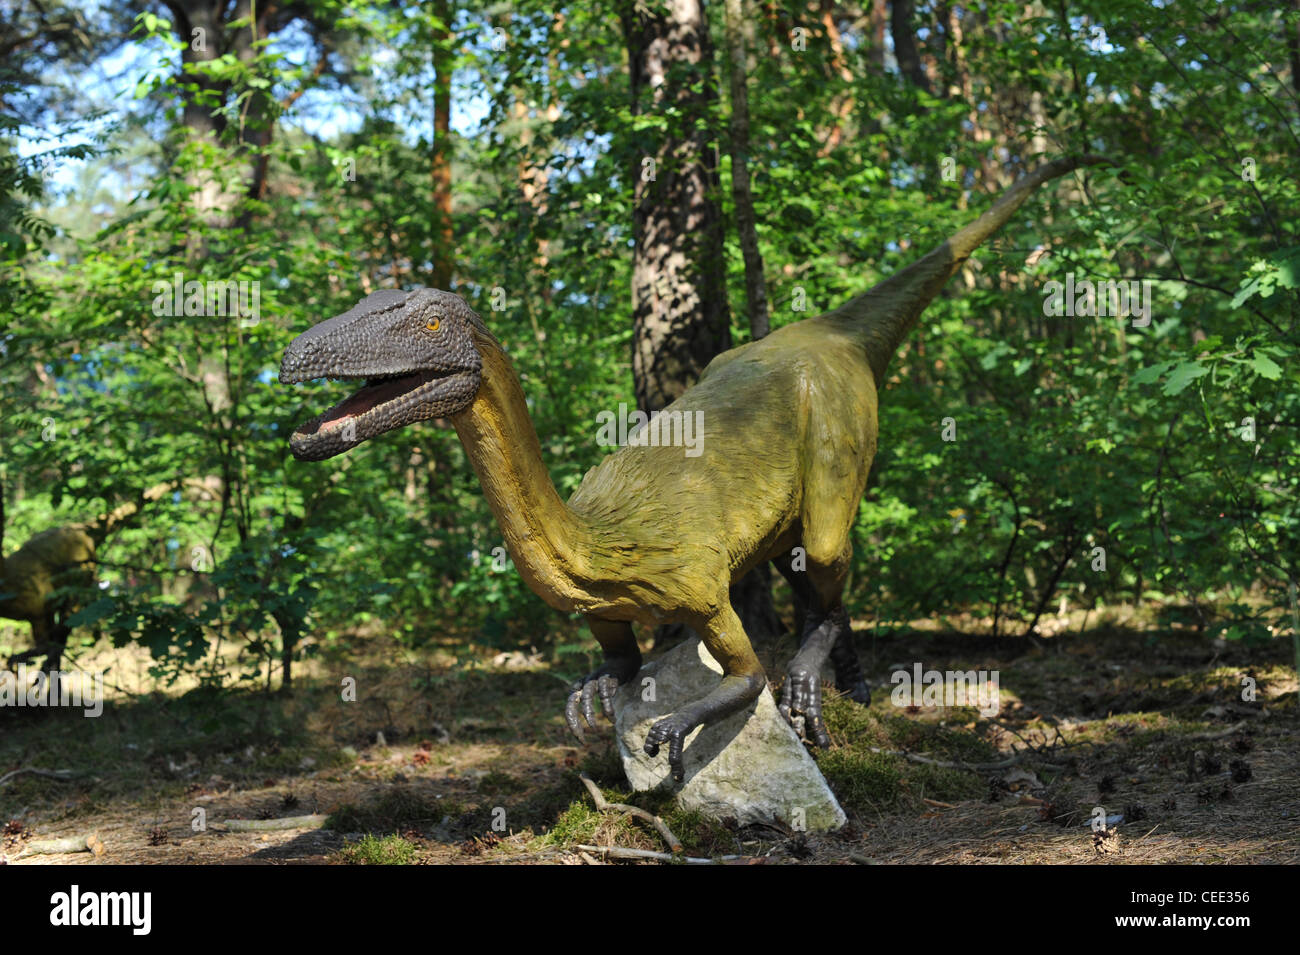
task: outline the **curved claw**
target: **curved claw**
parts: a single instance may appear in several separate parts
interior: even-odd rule
[[[578,740],[580,744],[585,744],[585,736],[579,716],[579,708],[582,696],[582,687],[579,683],[573,690],[567,698],[565,709],[566,722],[570,730]]]
[[[618,678],[610,674],[604,674],[599,681],[599,690],[602,708],[607,719],[613,721],[614,716],[613,703],[619,684]]]
[[[589,727],[596,728],[597,718],[595,711],[595,701],[596,693],[599,688],[598,680],[588,680],[583,686],[581,692],[583,715]]]

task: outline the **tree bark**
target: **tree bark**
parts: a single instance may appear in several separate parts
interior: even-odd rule
[[[435,28],[433,52],[434,80],[434,107],[432,171],[432,193],[435,218],[430,283],[436,289],[449,289],[452,281],[453,249],[450,148],[450,124],[452,59],[450,45],[450,26],[451,14],[448,0],[434,0],[432,11],[439,23]]]
[[[634,173],[633,370],[638,408],[647,413],[663,409],[696,380],[712,357],[730,347],[730,319],[726,300],[718,159],[708,122],[717,100],[712,74],[712,48],[701,0],[671,0],[666,8],[651,10],[627,2],[621,12],[627,42],[634,115],[652,111],[670,114],[670,127],[649,134],[644,155],[637,157]]]
[[[928,93],[932,93],[931,83],[920,60],[913,23],[914,15],[914,0],[893,0],[891,12],[891,31],[894,42],[895,53],[901,72],[916,86]]]
[[[743,0],[725,0],[725,32],[730,64],[729,83],[731,106],[729,129],[733,200],[735,205],[737,226],[744,264],[746,299],[752,340],[758,340],[766,336],[771,329],[762,256],[759,250],[748,161],[750,133],[747,94],[747,62],[743,29]]]
[[[713,54],[705,12],[699,0],[671,0],[661,13],[626,2],[621,13],[627,43],[634,113],[670,110],[678,116],[666,130],[656,133],[635,171],[633,294],[634,329],[633,376],[638,408],[647,413],[662,409],[694,383],[712,358],[730,347],[730,318],[727,304],[720,180],[717,155],[709,120],[718,97],[713,82]],[[731,587],[732,602],[751,641],[758,643],[773,637],[782,630],[771,603],[769,571],[765,566]],[[689,627],[671,626],[656,630],[655,647],[673,644],[689,634]],[[743,83],[743,56],[739,81]]]

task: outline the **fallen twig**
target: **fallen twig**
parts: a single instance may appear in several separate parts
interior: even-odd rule
[[[912,761],[944,768],[986,771],[1009,768],[1029,759],[1037,758],[1036,752],[1023,750],[1005,760],[988,763],[976,763],[938,760],[918,754],[895,750],[889,750],[871,746],[871,751],[882,754],[901,756]],[[1040,763],[1044,768],[1060,771],[1065,767],[1049,763]]]
[[[1181,741],[1204,741],[1215,740],[1231,736],[1246,729],[1248,722],[1243,720],[1231,725],[1225,729],[1213,733],[1189,734],[1181,737]]]
[[[71,779],[76,775],[74,771],[69,769],[59,770],[46,770],[28,767],[14,770],[0,777],[0,786],[4,785],[13,778],[23,774],[31,774],[54,779],[65,780]]]
[[[301,816],[258,820],[228,819],[220,824],[230,831],[241,832],[279,831],[294,829],[315,829],[322,828],[328,818],[328,815],[316,814]]]
[[[611,803],[606,800],[600,790],[585,772],[578,776],[591,795],[598,811],[607,811],[624,812],[651,823],[665,840],[674,853],[680,853],[683,848],[682,844],[672,832],[661,818],[641,808],[621,803]]]
[[[92,832],[86,835],[28,842],[22,848],[16,858],[38,855],[66,854],[84,852],[90,852],[97,856],[103,856],[105,848],[97,833]]]
[[[749,859],[753,857],[741,855],[727,855],[711,858],[693,857],[656,851],[617,847],[602,847],[586,845],[577,845],[578,850],[593,853],[599,853],[610,858],[621,859],[648,859],[669,862],[680,862],[688,864],[717,864],[725,862]]]

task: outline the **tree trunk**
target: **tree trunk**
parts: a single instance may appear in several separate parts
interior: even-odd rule
[[[633,111],[672,110],[681,118],[652,141],[635,169],[633,296],[634,330],[633,375],[638,408],[647,413],[660,410],[693,384],[713,357],[730,347],[730,321],[726,295],[720,179],[709,117],[717,98],[713,82],[713,52],[701,0],[672,0],[662,15],[626,2],[621,14],[628,47]],[[731,587],[732,602],[750,638],[757,644],[771,639],[782,630],[771,603],[769,571],[764,567]],[[675,643],[690,633],[689,627],[671,626],[656,630],[655,648]],[[739,83],[744,83],[742,55]]]
[[[914,13],[914,0],[893,0],[891,14],[891,31],[894,42],[894,48],[900,71],[916,86],[928,93],[932,92],[931,84],[923,66],[919,55],[913,23]]]
[[[451,284],[453,243],[452,223],[450,137],[451,82],[452,60],[450,45],[450,26],[451,14],[448,0],[434,0],[432,11],[439,23],[435,28],[433,54],[434,78],[434,116],[432,170],[432,192],[435,218],[430,283],[436,289],[449,289]]]
[[[729,125],[733,200],[735,204],[737,226],[744,264],[746,299],[752,340],[759,340],[768,334],[770,323],[762,257],[758,245],[752,193],[748,167],[749,139],[749,122],[746,79],[747,62],[743,30],[743,0],[726,0],[725,9],[726,27],[725,32],[728,49],[731,110]]]
[[[628,46],[633,112],[662,111],[676,113],[669,128],[650,136],[634,170],[633,371],[638,408],[647,413],[662,409],[695,382],[711,358],[730,347],[730,331],[723,263],[723,226],[717,156],[708,122],[717,98],[712,78],[712,50],[701,0],[673,0],[663,12],[625,3],[621,15]]]

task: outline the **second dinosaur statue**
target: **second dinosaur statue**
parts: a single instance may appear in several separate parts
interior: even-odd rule
[[[78,609],[76,593],[89,591],[94,587],[96,550],[111,531],[138,513],[143,504],[154,501],[179,487],[207,496],[217,495],[220,485],[219,478],[211,477],[205,480],[187,479],[163,483],[146,490],[139,499],[122,505],[95,521],[55,527],[35,534],[6,558],[0,546],[0,617],[29,622],[32,633],[32,649],[11,658],[10,664],[27,660],[45,654],[45,670],[58,670],[71,629],[65,621]],[[4,526],[3,492],[0,490],[0,533]]]
[[[801,648],[789,665],[780,710],[789,720],[803,719],[810,738],[825,746],[819,668],[830,655],[843,675],[857,672],[842,595],[851,555],[850,534],[878,443],[877,404],[887,365],[922,312],[966,259],[1042,184],[1100,158],[1084,156],[1050,162],[1013,184],[984,215],[916,262],[832,312],[792,324],[714,358],[697,384],[661,412],[661,422],[702,415],[704,453],[691,457],[669,442],[624,445],[590,470],[566,504],[550,480],[517,376],[499,343],[476,313],[454,294],[430,289],[375,292],[344,315],[322,322],[295,339],[283,355],[279,379],[286,384],[324,377],[368,380],[356,394],[295,430],[290,439],[291,452],[303,461],[330,458],[382,433],[421,420],[448,418],[457,429],[523,580],[553,608],[583,613],[606,661],[573,689],[565,709],[569,726],[581,737],[581,720],[594,727],[597,696],[608,715],[616,688],[634,678],[642,659],[633,629],[680,621],[695,629],[725,674],[711,693],[653,724],[644,747],[653,757],[665,743],[674,778],[682,780],[682,750],[689,733],[752,703],[766,684],[766,676],[728,598],[728,586],[763,561],[774,561],[801,594],[808,609]],[[801,546],[807,570],[794,571],[789,555]]]

